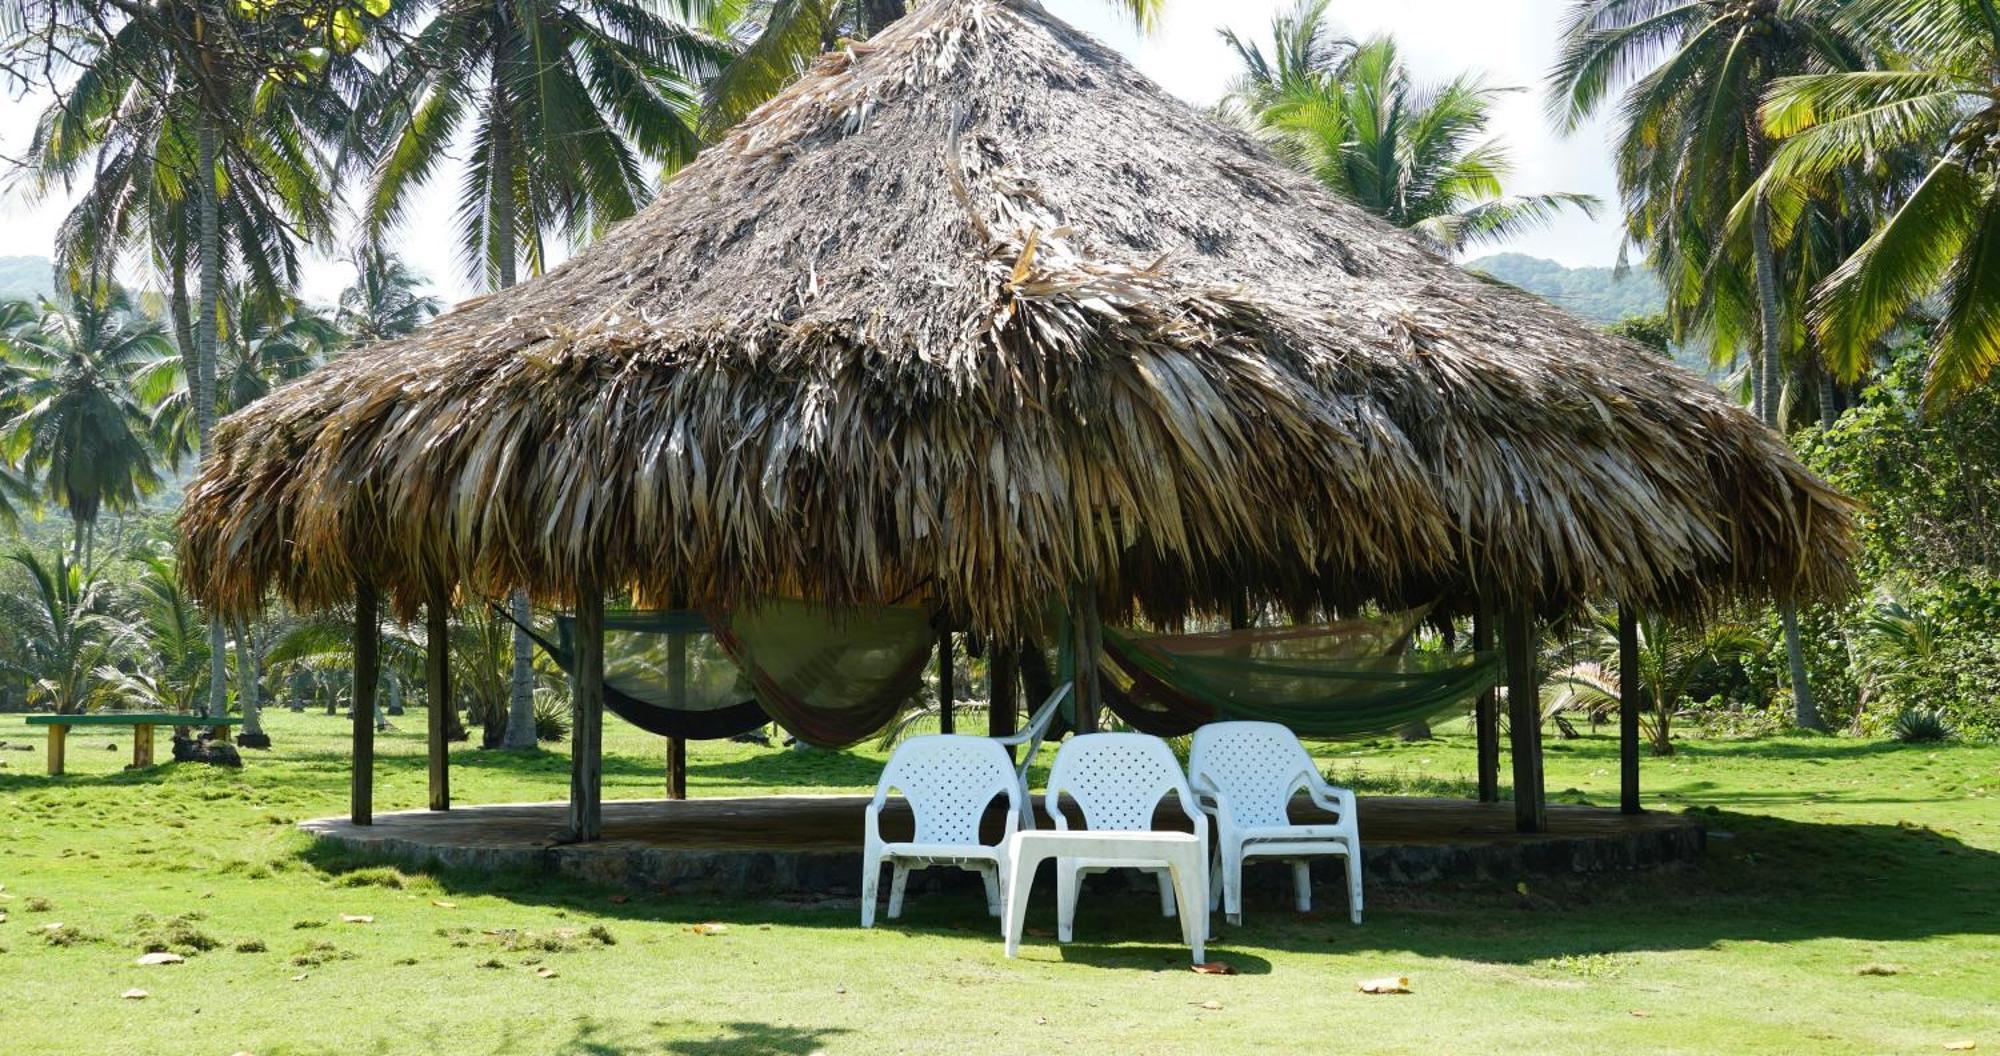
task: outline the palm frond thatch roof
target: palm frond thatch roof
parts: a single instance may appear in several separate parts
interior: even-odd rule
[[[549,275],[460,308],[409,338],[357,351],[226,420],[184,510],[184,570],[199,598],[232,613],[261,606],[271,589],[307,609],[339,602],[363,576],[411,612],[438,578],[492,596],[518,585],[560,603],[583,576],[640,598],[726,606],[768,592],[865,603],[927,591],[982,629],[1014,628],[1080,581],[1165,617],[1249,592],[1300,607],[1381,599],[1508,598],[1555,608],[1606,596],[1685,611],[1742,595],[1808,599],[1849,586],[1849,503],[1801,467],[1779,439],[1702,382],[1519,292],[1464,274],[1422,242],[1343,202],[1147,81],[1113,52],[1022,0],[940,0],[822,63],[675,177],[658,202]]]

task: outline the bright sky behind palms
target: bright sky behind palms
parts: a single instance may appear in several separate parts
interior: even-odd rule
[[[1598,195],[1609,206],[1595,223],[1577,215],[1498,247],[1553,259],[1569,265],[1608,264],[1616,257],[1615,187],[1605,126],[1595,124],[1564,140],[1544,118],[1540,82],[1553,57],[1562,0],[1333,0],[1330,13],[1338,31],[1357,38],[1384,32],[1395,34],[1419,80],[1428,84],[1467,71],[1484,72],[1493,84],[1527,88],[1499,102],[1494,131],[1512,151],[1517,171],[1509,190],[1519,193],[1579,191]],[[1294,0],[1169,0],[1164,27],[1143,39],[1098,0],[1042,0],[1052,12],[1109,42],[1172,92],[1200,106],[1216,100],[1235,71],[1235,60],[1217,34],[1225,26],[1262,40],[1272,14]],[[458,170],[441,170],[409,213],[418,220],[397,239],[397,249],[450,302],[476,292],[466,279],[449,225],[456,203]],[[11,192],[0,203],[0,255],[47,254],[68,200],[27,203]],[[12,158],[21,152],[43,99],[0,100],[0,152]],[[316,260],[308,270],[304,292],[310,300],[331,301],[352,274],[339,260]]]

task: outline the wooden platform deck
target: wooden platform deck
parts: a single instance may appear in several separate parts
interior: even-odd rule
[[[511,804],[378,814],[372,826],[353,826],[343,817],[302,822],[305,831],[374,859],[480,870],[543,869],[634,890],[759,895],[853,895],[858,885],[864,796],[784,796],[605,802],[603,841],[580,846],[558,843],[567,808],[564,803]],[[1546,834],[1516,834],[1511,805],[1425,798],[1365,797],[1359,807],[1367,882],[1409,884],[1448,880],[1638,868],[1694,859],[1706,842],[1701,824],[1685,814],[1653,812],[1633,816],[1595,807],[1550,806]],[[889,838],[910,832],[908,811],[893,800],[884,815]],[[985,819],[988,839],[997,839],[1003,817],[996,808]],[[1159,827],[1187,826],[1177,811],[1161,811]],[[1301,802],[1294,810],[1295,820],[1308,821],[1318,812]],[[929,877],[956,873],[930,869]]]

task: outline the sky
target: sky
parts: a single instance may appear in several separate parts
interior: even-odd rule
[[[1506,250],[1549,258],[1570,266],[1611,265],[1619,242],[1607,125],[1598,122],[1564,138],[1544,117],[1541,82],[1553,59],[1556,30],[1566,0],[1333,0],[1329,12],[1337,31],[1354,38],[1393,33],[1420,84],[1442,81],[1466,71],[1484,74],[1492,85],[1523,88],[1500,99],[1491,131],[1510,149],[1517,170],[1507,189],[1513,193],[1571,191],[1595,194],[1607,205],[1595,222],[1576,214],[1502,245],[1475,249],[1475,254]],[[1225,27],[1265,41],[1271,16],[1294,0],[1169,0],[1163,27],[1142,38],[1102,0],[1042,0],[1049,11],[1101,38],[1129,57],[1140,70],[1192,104],[1206,106],[1221,96],[1235,71],[1235,59],[1218,34]],[[440,223],[454,214],[458,169],[442,167],[409,214],[420,219],[398,234],[396,249],[449,303],[477,292],[462,268],[456,241]],[[10,184],[0,185],[0,255],[47,254],[70,200],[59,194],[34,202]],[[43,98],[0,98],[0,156],[17,157],[25,145]],[[331,302],[353,273],[337,255],[315,257],[307,266],[303,292],[308,300]]]

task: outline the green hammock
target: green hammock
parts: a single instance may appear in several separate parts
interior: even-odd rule
[[[1302,736],[1329,740],[1384,734],[1408,724],[1463,709],[1499,681],[1501,669],[1498,654],[1433,652],[1406,648],[1420,613],[1395,617],[1314,627],[1244,630],[1192,635],[1150,635],[1104,627],[1101,665],[1106,706],[1134,729],[1162,736],[1184,736],[1205,723],[1223,720],[1257,720],[1281,723]]]

